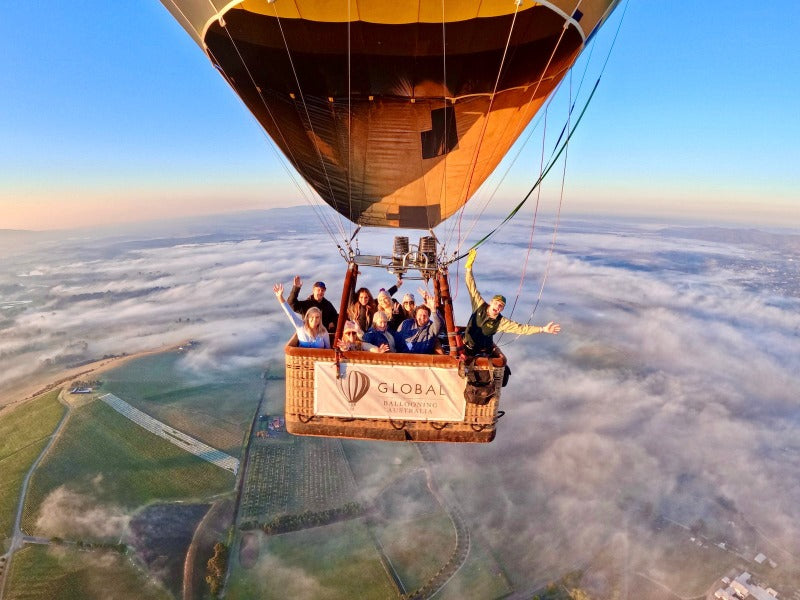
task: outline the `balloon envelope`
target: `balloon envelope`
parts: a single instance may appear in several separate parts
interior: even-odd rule
[[[200,45],[297,170],[330,206],[349,219],[364,225],[412,228],[431,228],[458,210],[488,177],[572,65],[590,37],[615,7],[619,0],[558,0],[534,3],[528,0],[250,0],[236,3],[214,0],[161,0]]]

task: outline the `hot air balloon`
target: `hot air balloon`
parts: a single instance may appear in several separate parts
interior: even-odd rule
[[[430,230],[461,208],[489,176],[574,63],[588,41],[616,7],[618,0],[337,0],[161,0],[164,5],[195,40],[293,166],[327,205],[356,225]],[[416,245],[400,235],[390,256],[364,256],[347,248],[348,266],[336,339],[341,337],[347,299],[354,288],[359,266],[383,267],[397,274],[418,273],[420,279],[433,280],[446,321],[451,356],[372,355],[367,362],[372,394],[387,385],[383,398],[402,397],[404,404],[382,414],[354,422],[324,415],[325,384],[297,373],[339,373],[340,352],[287,347],[287,427],[292,433],[405,440],[490,441],[494,436],[504,356],[484,366],[498,376],[495,397],[488,405],[443,411],[451,421],[407,408],[431,399],[441,370],[456,373],[459,363],[454,353],[458,345],[445,262],[440,260],[433,232]],[[409,371],[402,376],[425,380],[425,394],[401,394],[411,383],[379,379],[380,365],[395,365],[426,371],[424,378]],[[327,371],[314,366],[320,361],[337,366]]]

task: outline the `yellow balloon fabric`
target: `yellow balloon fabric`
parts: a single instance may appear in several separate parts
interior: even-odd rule
[[[225,5],[204,0],[161,0],[202,47],[295,168],[331,207],[361,225],[426,229],[436,225],[462,207],[494,169],[580,54],[587,40],[614,8],[618,0],[584,0],[575,11],[575,0],[538,3],[525,0],[424,0],[399,2],[392,0],[251,0]]]

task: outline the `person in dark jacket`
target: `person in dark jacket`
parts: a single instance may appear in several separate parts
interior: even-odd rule
[[[390,352],[405,352],[406,348],[403,338],[395,331],[389,330],[389,320],[385,312],[379,310],[373,314],[373,322],[372,326],[364,335],[362,340],[379,347],[383,344],[388,344]]]
[[[292,289],[286,302],[292,309],[303,317],[309,308],[316,307],[320,309],[322,313],[322,322],[331,334],[335,332],[338,320],[338,313],[330,301],[325,298],[326,287],[324,282],[318,281],[313,285],[312,292],[305,300],[298,300],[298,296],[302,283],[300,276],[298,275],[294,277]]]
[[[486,354],[491,355],[494,351],[493,335],[498,332],[504,332],[525,335],[544,333],[553,334],[558,334],[561,328],[558,323],[550,322],[544,326],[527,325],[521,324],[506,318],[501,313],[506,303],[505,297],[499,294],[492,297],[491,302],[486,302],[478,291],[472,273],[472,266],[478,251],[474,249],[469,252],[468,259],[465,266],[465,282],[470,295],[473,312],[467,325],[464,335],[464,341],[465,351],[470,355]]]
[[[428,294],[420,289],[426,304],[417,306],[414,313],[414,317],[404,321],[399,328],[398,333],[405,344],[408,352],[422,354],[443,353],[437,336],[442,326],[442,321],[437,313],[434,296]]]
[[[377,309],[377,302],[373,297],[369,289],[365,287],[361,287],[351,295],[351,302],[348,308],[348,319],[354,321],[358,324],[362,331],[366,331],[371,324],[373,315]]]

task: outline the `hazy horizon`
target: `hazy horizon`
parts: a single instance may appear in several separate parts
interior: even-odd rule
[[[552,256],[549,251],[553,222],[539,220],[524,282],[519,280],[530,237],[530,223],[516,219],[479,251],[474,270],[479,289],[485,294],[503,293],[510,299],[505,315],[525,323],[534,307],[545,271],[548,279],[531,323],[561,322],[562,334],[500,339],[514,373],[504,392],[497,439],[489,445],[435,445],[435,475],[440,486],[456,494],[473,531],[516,558],[511,568],[519,581],[588,561],[604,548],[636,548],[635,556],[613,555],[627,567],[665,550],[647,547],[646,514],[656,514],[688,526],[704,521],[716,534],[736,536],[742,522],[757,529],[772,545],[760,550],[782,562],[800,565],[800,406],[800,235],[715,226],[686,226],[572,218],[562,221]],[[253,214],[197,220],[172,230],[144,227],[139,235],[68,235],[14,250],[0,269],[1,390],[15,378],[105,355],[149,349],[190,338],[201,343],[183,358],[183,367],[204,379],[219,371],[280,361],[291,328],[270,290],[276,280],[288,285],[296,273],[304,279],[303,296],[315,280],[326,280],[329,299],[338,304],[345,263],[307,209],[285,209],[279,219],[253,220]],[[469,309],[460,268],[450,270],[458,322],[465,322]],[[374,290],[394,284],[394,277],[384,271],[366,271],[359,282]],[[393,231],[362,234],[362,249],[387,248]],[[407,282],[399,292],[415,291],[419,282]]]

